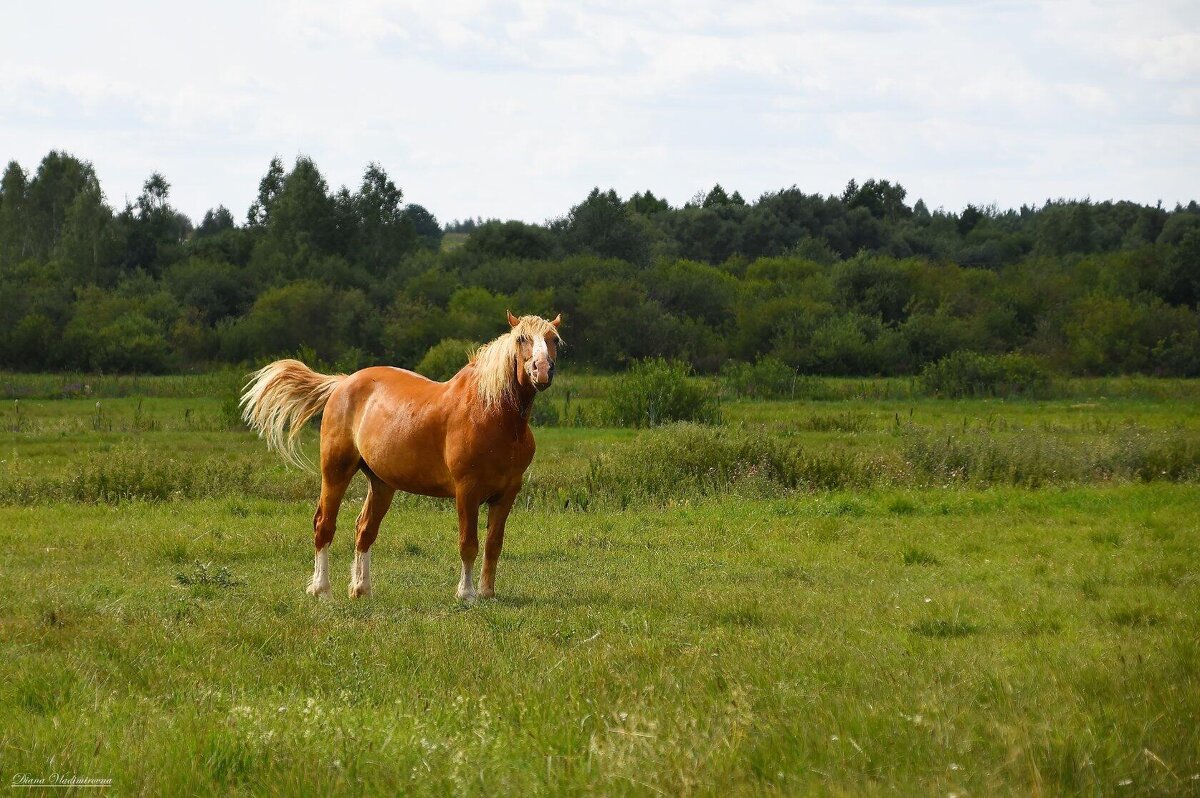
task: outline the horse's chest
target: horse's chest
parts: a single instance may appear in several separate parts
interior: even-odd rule
[[[498,437],[486,439],[476,439],[460,449],[452,459],[451,470],[458,478],[468,478],[482,487],[500,489],[519,480],[532,461],[534,450],[533,442],[526,440],[508,440]]]
[[[494,444],[481,454],[480,460],[487,464],[492,464],[500,471],[507,473],[523,473],[531,463],[534,451],[532,446],[520,441],[511,443],[505,442]]]

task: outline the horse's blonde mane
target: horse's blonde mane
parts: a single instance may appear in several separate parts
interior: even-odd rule
[[[522,316],[515,327],[491,342],[482,346],[472,354],[469,363],[474,366],[479,394],[486,408],[490,409],[515,398],[515,361],[518,351],[518,340],[523,334],[532,338],[552,334],[556,340],[562,341],[556,327],[546,320],[536,316]]]

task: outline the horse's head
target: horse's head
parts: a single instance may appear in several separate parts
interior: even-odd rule
[[[507,313],[512,333],[516,341],[517,376],[519,383],[531,385],[539,392],[550,386],[554,376],[558,345],[561,340],[558,333],[558,328],[561,322],[561,313],[550,322],[536,316],[524,316],[519,318]]]

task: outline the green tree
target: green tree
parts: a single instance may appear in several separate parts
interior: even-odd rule
[[[647,274],[645,281],[649,294],[671,312],[679,316],[689,316],[713,327],[726,326],[730,320],[737,296],[738,284],[735,278],[715,267],[693,261],[679,260],[660,263]]]
[[[440,249],[443,231],[435,216],[422,205],[410,203],[403,210],[403,217],[415,234],[420,245],[425,248],[436,251]]]
[[[913,291],[912,279],[902,263],[890,259],[866,256],[862,256],[837,264],[833,271],[834,285],[844,307],[870,317],[881,319],[884,323],[895,324],[904,320]]]
[[[0,266],[20,261],[31,254],[28,230],[27,195],[27,179],[24,171],[16,161],[10,161],[7,166],[0,184]]]
[[[190,221],[172,208],[169,202],[170,185],[161,174],[154,172],[146,181],[134,207],[128,205],[117,220],[125,232],[124,265],[127,270],[142,270],[158,276],[167,266],[183,257],[182,244],[191,231]]]
[[[705,195],[701,206],[705,208],[709,208],[730,204],[730,199],[727,193],[719,184],[715,184],[711,190]]]
[[[1157,281],[1158,294],[1168,302],[1175,304],[1195,306],[1200,302],[1200,224],[1183,233],[1179,243],[1170,250]]]
[[[248,210],[247,223],[250,227],[265,227],[269,221],[271,208],[276,198],[282,190],[286,172],[281,159],[276,155],[270,162],[267,172],[260,181],[257,197]]]
[[[402,208],[403,193],[387,175],[381,166],[372,161],[364,172],[361,188],[352,200],[353,210],[358,227],[356,257],[372,273],[381,274],[393,267],[403,256],[417,246],[417,234],[410,219]]]
[[[279,279],[307,275],[315,276],[314,267],[322,263],[322,256],[337,254],[341,248],[340,211],[335,198],[330,195],[325,180],[311,159],[301,156],[297,160],[293,169],[283,180],[280,188],[263,207],[267,209],[263,234],[255,246],[251,267],[260,279],[268,282]],[[264,182],[274,179],[270,172]]]
[[[659,213],[671,210],[669,203],[664,199],[657,198],[651,191],[647,190],[643,193],[634,193],[626,203],[630,210],[647,217],[651,217]]]
[[[606,367],[617,367],[637,359],[669,353],[672,343],[662,307],[648,298],[642,285],[631,280],[597,280],[587,283],[580,291],[577,308],[572,316],[577,332],[572,332],[571,343],[587,361]]]
[[[493,259],[513,258],[522,259],[547,259],[557,254],[557,245],[553,236],[546,228],[514,220],[504,222],[493,220],[484,223],[472,232],[464,245],[464,250],[470,253]]]
[[[842,201],[848,209],[865,208],[876,218],[894,222],[912,216],[912,211],[903,203],[907,192],[900,184],[893,184],[886,180],[868,179],[861,187],[853,180],[849,181],[841,197]]]
[[[149,296],[146,289],[154,285],[152,280],[149,285],[119,287],[115,292],[93,287],[81,289],[70,320],[65,327],[59,346],[63,360],[69,367],[97,371],[138,372],[158,373],[169,370],[173,364],[171,349],[164,333],[165,328],[173,319],[175,308],[169,296]]]
[[[354,347],[369,351],[378,346],[376,325],[378,321],[364,295],[357,290],[341,291],[308,279],[269,289],[259,296],[247,314],[223,333],[222,354],[234,360],[294,354],[302,347],[310,347],[324,362],[333,362]]]
[[[503,331],[506,311],[514,305],[511,298],[501,295],[494,295],[486,289],[478,286],[458,289],[449,300],[449,313],[448,322],[454,336],[463,339],[486,341],[493,339]]]
[[[113,238],[111,209],[104,203],[98,183],[86,186],[77,193],[67,212],[56,253],[66,266],[70,278],[75,285],[95,284],[112,284],[116,279],[116,274],[111,272],[115,243]]]
[[[24,212],[27,240],[27,254],[43,262],[51,256],[64,228],[68,211],[80,191],[87,189],[100,193],[99,183],[91,165],[65,153],[52,150],[40,163],[37,172],[28,185],[25,194]]]
[[[232,230],[236,227],[232,214],[224,205],[220,205],[216,208],[208,210],[205,214],[201,223],[196,229],[195,234],[197,238],[211,237]]]
[[[595,187],[585,200],[571,209],[561,226],[568,251],[593,254],[608,258],[616,258],[640,265],[647,264],[650,255],[649,238],[646,229],[637,223],[634,215],[621,201],[615,191],[602,192]]]
[[[448,380],[460,371],[467,363],[470,356],[481,345],[476,342],[458,338],[449,338],[441,341],[430,348],[416,366],[415,371],[433,380],[442,381]]]
[[[253,289],[242,272],[230,263],[198,256],[173,265],[164,275],[164,282],[171,293],[183,305],[195,311],[198,317],[210,326],[226,318],[236,318],[247,310],[253,299]]]
[[[965,236],[974,230],[981,220],[985,218],[984,213],[973,205],[968,204],[958,218],[957,228],[960,235]]]

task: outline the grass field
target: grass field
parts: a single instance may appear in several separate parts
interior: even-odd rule
[[[352,793],[397,794],[1200,794],[1200,500],[1196,448],[1200,425],[1195,383],[1121,383],[1044,402],[937,401],[906,394],[902,381],[828,381],[824,400],[725,403],[723,431],[542,428],[527,501],[511,518],[495,601],[463,605],[452,598],[458,566],[453,510],[429,500],[398,500],[374,549],[374,595],[358,602],[345,598],[356,502],[346,502],[333,552],[334,600],[320,603],[302,593],[311,568],[311,518],[316,479],[284,466],[234,420],[228,402],[237,378],[211,376],[60,384],[52,378],[0,378],[10,396],[0,413],[0,627],[0,784],[20,774],[113,778],[113,794]],[[746,447],[805,453],[781,465],[745,459]],[[577,401],[598,401],[604,380],[580,380]]]

